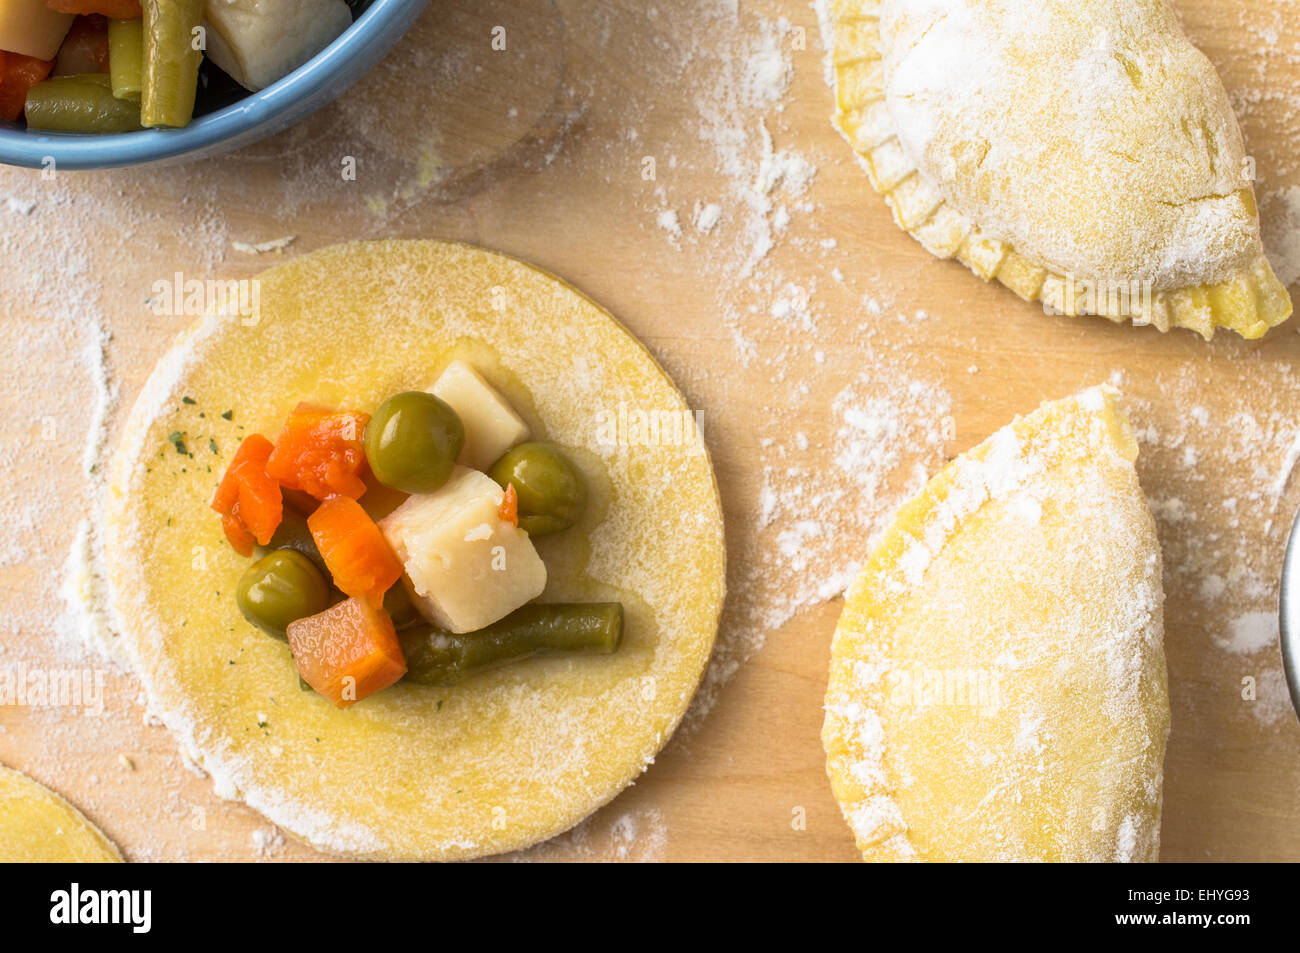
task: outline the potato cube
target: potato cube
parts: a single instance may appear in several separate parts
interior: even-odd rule
[[[41,0],[0,0],[0,49],[43,60],[54,60],[74,20],[74,15],[54,12]]]
[[[508,450],[529,437],[528,427],[500,393],[473,368],[464,362],[457,360],[448,365],[430,391],[451,406],[461,419],[465,430],[465,446],[458,463],[485,472]]]
[[[477,470],[457,466],[445,486],[432,493],[413,495],[378,524],[405,567],[403,581],[417,608],[431,622],[453,633],[472,632],[491,624],[540,595],[546,585],[547,571],[527,534],[498,514],[504,492],[493,480]]]
[[[269,86],[306,62],[326,47],[352,24],[350,9],[344,0],[208,0],[205,4],[205,25],[207,29],[207,56],[244,88],[255,91]]]

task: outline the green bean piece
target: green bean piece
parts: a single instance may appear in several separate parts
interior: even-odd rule
[[[201,27],[203,0],[143,0],[143,82],[141,120],[145,127],[184,127],[191,121],[196,97],[198,72],[202,58],[202,51],[194,49],[196,28]]]
[[[329,577],[326,566],[308,526],[306,517],[290,507],[285,506],[281,522],[266,547],[255,547],[255,553],[259,558],[272,552],[283,549],[293,550],[305,556]]]
[[[109,134],[133,131],[140,129],[140,109],[137,103],[117,99],[113,96],[110,77],[104,73],[53,77],[36,84],[28,92],[25,105],[26,124],[31,129],[56,132]]]
[[[412,601],[404,583],[400,580],[388,589],[383,600],[383,608],[389,615],[394,625],[396,631],[403,631],[426,622]]]
[[[140,102],[143,88],[143,19],[111,19],[108,26],[109,62],[113,93],[115,98]]]
[[[538,656],[612,654],[619,646],[623,635],[624,613],[621,603],[564,604],[529,604],[484,629],[467,634],[452,634],[426,624],[398,633],[408,665],[405,681],[430,686],[452,686],[488,669]]]

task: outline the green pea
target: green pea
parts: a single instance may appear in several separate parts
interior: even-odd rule
[[[374,476],[386,486],[411,494],[434,492],[446,483],[464,447],[465,439],[463,424],[453,409],[444,401],[430,393],[412,391],[397,394],[384,401],[366,425],[364,443],[367,459]]]
[[[281,549],[264,556],[249,567],[238,582],[236,593],[237,604],[247,620],[273,636],[284,638],[289,623],[324,611],[330,604],[330,586],[321,572],[309,558],[296,550]]]
[[[489,474],[500,486],[514,485],[518,501],[519,526],[534,537],[568,529],[580,520],[585,510],[588,496],[585,481],[569,459],[555,445],[538,442],[527,442],[514,447],[493,465]]]

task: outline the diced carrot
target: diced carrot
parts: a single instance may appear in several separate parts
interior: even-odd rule
[[[217,488],[211,503],[213,509],[222,514],[223,529],[232,546],[243,556],[252,556],[254,543],[262,545],[269,543],[283,516],[283,504],[280,486],[266,473],[266,465],[273,448],[269,440],[260,434],[251,434],[242,441]]]
[[[407,665],[391,619],[384,610],[362,599],[350,598],[321,613],[292,622],[287,628],[287,638],[300,676],[319,693],[340,708],[345,708],[397,682],[407,672]]]
[[[54,75],[77,75],[109,72],[108,21],[103,15],[77,17],[59,49],[53,71]]]
[[[28,91],[33,86],[47,77],[53,68],[54,62],[10,52],[0,52],[0,120],[15,122],[22,116]]]
[[[87,15],[92,14],[99,14],[116,19],[132,19],[143,16],[140,0],[45,0],[46,6],[55,12]]]
[[[308,518],[307,523],[318,549],[338,588],[351,597],[365,599],[376,605],[382,604],[384,594],[402,576],[403,566],[379,528],[357,501],[344,496],[335,496],[327,500]]]
[[[288,489],[301,490],[322,501],[336,494],[356,499],[364,494],[366,487],[363,477],[366,461],[362,438],[369,415],[358,412],[336,412],[304,403],[299,405],[290,415],[279,437],[266,471]]]
[[[506,488],[498,512],[501,519],[518,527],[518,496],[514,486],[511,482]]]

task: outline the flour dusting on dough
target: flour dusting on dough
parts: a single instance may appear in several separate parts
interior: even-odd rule
[[[576,859],[581,861],[660,862],[666,860],[669,838],[666,820],[662,811],[654,808],[641,808],[618,813],[616,809],[610,809],[584,821],[569,831],[549,841],[514,855],[511,859],[521,862],[552,862],[558,859]]]
[[[1165,684],[1160,557],[1153,526],[1129,459],[1111,436],[1104,391],[1096,389],[1018,420],[951,465],[901,517],[851,592],[834,643],[824,736],[834,790],[865,854],[874,859],[1125,860],[1154,858],[1158,847],[1162,758],[1169,717]],[[1062,577],[1018,578],[1023,569],[1055,558]],[[1059,795],[1059,783],[1085,790],[1086,811]],[[1093,595],[1074,604],[1068,582],[1077,572]],[[1052,527],[1023,522],[1022,513],[1051,508]],[[1052,694],[1057,683],[1071,686],[1063,699]],[[1087,711],[1078,710],[1075,697],[1087,697]]]

